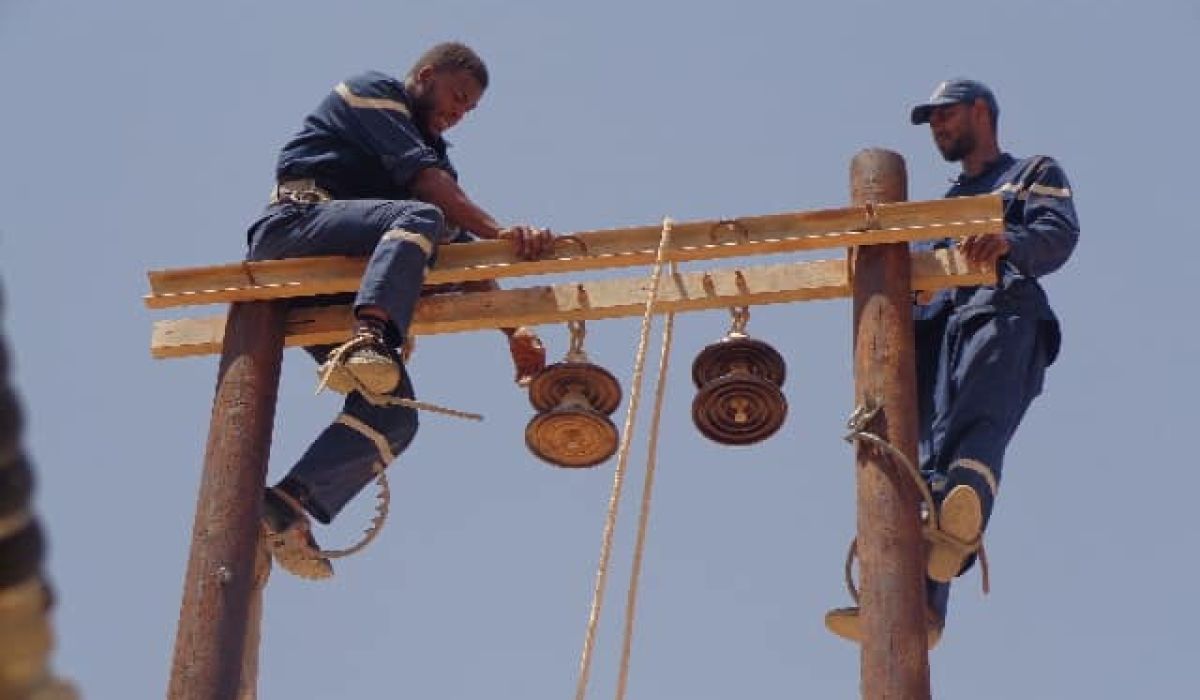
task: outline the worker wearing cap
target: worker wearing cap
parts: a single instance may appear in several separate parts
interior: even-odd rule
[[[1019,159],[1000,150],[997,135],[999,108],[992,90],[978,81],[959,78],[940,83],[928,101],[911,109],[912,124],[929,124],[936,147],[947,161],[960,163],[962,169],[945,197],[1000,194],[1004,203],[1004,230],[1000,233],[969,236],[956,243],[948,239],[915,243],[914,250],[930,250],[957,245],[970,261],[997,265],[995,285],[945,289],[915,302],[914,312],[919,406],[919,444],[922,472],[937,502],[940,531],[930,534],[927,550],[928,635],[931,648],[939,640],[944,623],[951,580],[972,566],[993,509],[1001,477],[1004,453],[1030,403],[1042,391],[1044,371],[1057,357],[1061,338],[1059,324],[1037,279],[1062,267],[1077,244],[1079,226],[1067,177],[1056,161],[1043,155]],[[840,608],[826,614],[828,629],[847,639],[862,641],[857,608]]]
[[[305,119],[297,134],[281,150],[270,205],[248,231],[249,260],[311,256],[342,255],[367,257],[366,268],[353,304],[355,320],[350,340],[338,347],[308,348],[321,364],[321,385],[347,395],[342,411],[276,486],[266,490],[263,525],[273,557],[286,571],[310,579],[329,578],[333,571],[311,534],[310,517],[326,524],[411,442],[417,427],[413,388],[397,349],[409,345],[408,331],[427,270],[441,245],[464,240],[464,231],[486,239],[511,239],[519,256],[532,260],[551,250],[555,238],[547,229],[501,225],[461,190],[442,135],[476,107],[488,84],[488,68],[474,51],[461,43],[449,42],[433,46],[418,59],[403,80],[375,71],[356,75],[337,85]],[[508,329],[509,345],[519,380],[527,379],[544,366],[545,350],[536,335],[526,329]]]

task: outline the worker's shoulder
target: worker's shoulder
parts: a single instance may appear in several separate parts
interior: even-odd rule
[[[355,96],[367,98],[383,98],[399,100],[406,100],[406,95],[402,81],[394,76],[375,70],[367,70],[352,75],[341,82],[339,88],[347,89]]]
[[[1022,175],[1030,175],[1038,179],[1048,175],[1055,176],[1065,176],[1065,171],[1062,165],[1055,157],[1043,154],[1015,158],[1005,175],[1015,180],[1019,178],[1024,179]]]

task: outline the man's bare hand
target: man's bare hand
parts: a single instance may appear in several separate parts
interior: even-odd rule
[[[969,262],[976,263],[993,263],[1001,257],[1009,252],[1010,246],[1004,234],[983,234],[965,237],[958,245]]]
[[[526,260],[535,260],[552,251],[554,244],[554,235],[549,229],[520,225],[502,229],[499,236],[502,239],[508,239],[513,241],[517,255]]]
[[[543,343],[534,331],[525,327],[519,327],[509,334],[509,347],[515,371],[515,380],[518,385],[523,387],[528,385],[534,376],[544,368],[546,363],[546,351]]]

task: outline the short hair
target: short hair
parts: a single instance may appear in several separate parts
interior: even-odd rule
[[[431,66],[435,71],[454,70],[466,70],[485,90],[488,86],[489,78],[487,66],[474,50],[460,42],[444,42],[436,45],[427,50],[413,65],[408,74],[409,79],[414,77],[419,70],[425,66]]]
[[[999,109],[994,100],[994,99],[990,101],[983,97],[978,97],[971,102],[972,107],[976,101],[982,101],[984,104],[988,112],[990,124],[995,133],[998,129]]]

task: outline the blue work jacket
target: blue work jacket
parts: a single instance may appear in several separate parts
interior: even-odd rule
[[[994,193],[1003,196],[1005,234],[1011,250],[997,262],[998,284],[994,285],[940,290],[928,304],[917,304],[914,309],[915,321],[930,320],[949,312],[963,314],[997,312],[1028,314],[1038,319],[1046,332],[1050,359],[1056,355],[1060,336],[1059,323],[1037,278],[1059,269],[1069,258],[1078,241],[1079,227],[1069,182],[1063,170],[1052,158],[1041,156],[1018,159],[1004,152],[977,176],[960,176],[946,194],[947,198]],[[948,247],[953,243],[948,239],[915,242],[911,247],[917,251]]]
[[[428,134],[418,126],[413,103],[400,80],[379,72],[366,72],[343,81],[304,119],[301,129],[282,148],[276,170],[277,181],[312,178],[335,199],[376,199],[399,200],[412,199],[411,182],[418,172],[429,167],[441,168],[456,177],[456,173],[447,156],[447,144],[442,138]]]

